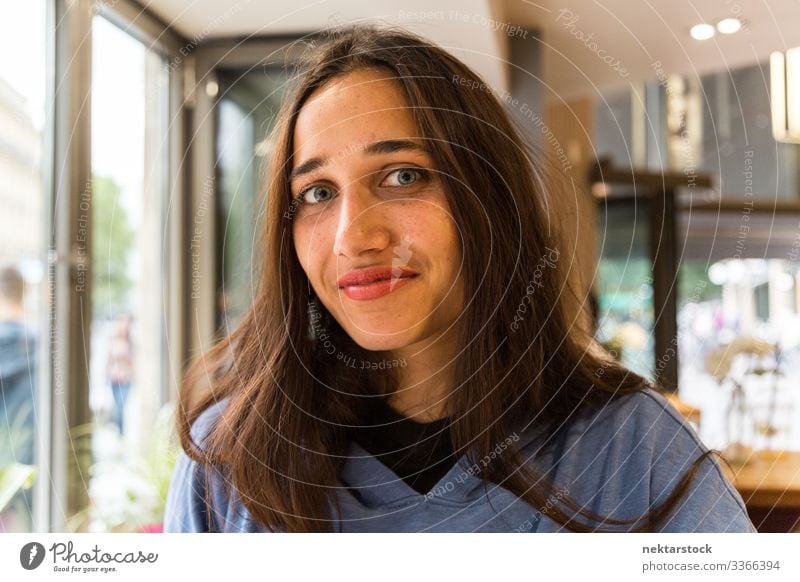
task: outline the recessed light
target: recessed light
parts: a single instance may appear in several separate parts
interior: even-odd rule
[[[699,40],[706,40],[712,38],[715,34],[715,29],[713,25],[703,23],[693,26],[690,30],[690,34],[694,39]]]
[[[725,18],[717,23],[716,27],[719,32],[725,34],[732,34],[738,32],[742,27],[742,21],[737,18]]]

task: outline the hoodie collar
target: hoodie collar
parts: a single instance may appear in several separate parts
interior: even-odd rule
[[[377,507],[402,502],[412,503],[437,502],[462,503],[478,496],[475,490],[482,485],[479,474],[470,474],[465,454],[461,457],[428,493],[422,494],[415,490],[389,468],[355,441],[350,440],[346,463],[340,477],[343,484],[350,489],[369,507]]]
[[[346,460],[340,476],[341,483],[355,492],[365,505],[372,507],[384,506],[402,502],[407,503],[422,503],[429,502],[449,505],[454,504],[462,505],[477,500],[483,493],[483,483],[481,476],[484,465],[480,459],[475,463],[470,464],[465,453],[450,469],[425,495],[415,490],[389,468],[355,441],[350,440]],[[512,431],[501,451],[510,444],[522,451],[540,435],[542,429],[538,426],[529,427],[521,426],[516,431]],[[527,460],[527,455],[522,452],[523,460]],[[497,485],[488,485],[489,488]]]

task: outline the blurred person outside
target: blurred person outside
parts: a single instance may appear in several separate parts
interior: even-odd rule
[[[34,465],[35,434],[36,339],[26,324],[24,308],[25,281],[17,267],[8,266],[0,270],[0,471],[13,464]],[[23,489],[14,496],[0,515],[0,531],[28,531],[31,512],[31,489]]]
[[[131,318],[129,314],[123,313],[117,317],[113,334],[110,341],[109,352],[106,370],[106,374],[112,393],[114,401],[114,421],[121,435],[124,429],[124,416],[126,404],[133,380],[133,345],[131,337]]]

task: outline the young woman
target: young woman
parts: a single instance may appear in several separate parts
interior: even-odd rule
[[[475,73],[444,50],[403,31],[362,25],[333,33],[311,53],[278,119],[269,171],[262,275],[253,305],[238,328],[190,369],[180,392],[179,423],[182,448],[167,498],[165,531],[287,532],[480,531],[754,531],[740,496],[726,480],[711,452],[648,382],[597,351],[566,306],[563,259],[534,163],[503,107]]]

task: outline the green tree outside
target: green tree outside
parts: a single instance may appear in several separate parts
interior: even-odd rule
[[[93,205],[92,222],[93,310],[96,314],[109,313],[115,311],[124,305],[127,294],[133,283],[128,275],[128,259],[134,240],[135,234],[130,224],[125,207],[120,204],[120,188],[112,178],[94,175],[92,195]]]

